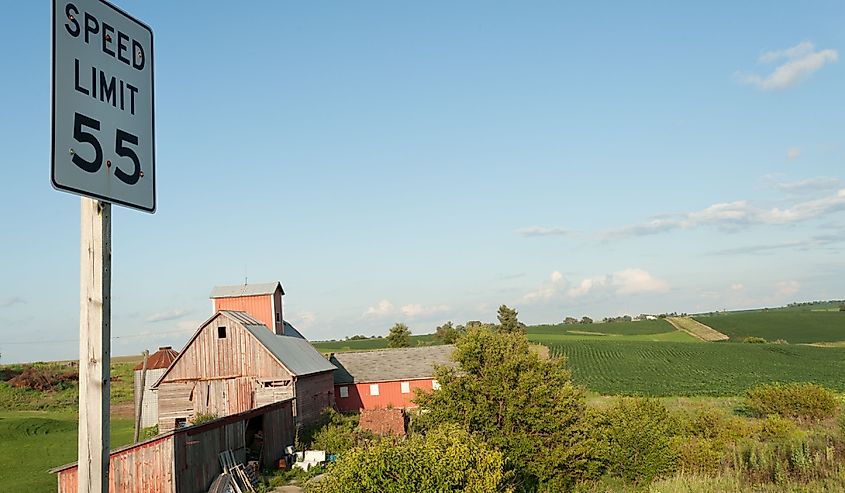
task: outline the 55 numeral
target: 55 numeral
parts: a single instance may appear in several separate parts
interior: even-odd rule
[[[73,138],[79,142],[90,144],[94,150],[94,159],[89,161],[81,157],[75,152],[72,157],[72,162],[81,169],[90,173],[96,173],[103,165],[103,150],[98,138],[92,133],[83,129],[85,127],[99,132],[101,126],[99,121],[79,113],[75,113],[73,131]],[[129,158],[133,164],[132,172],[128,173],[116,166],[114,174],[117,178],[129,185],[133,185],[137,183],[142,175],[139,157],[133,149],[126,146],[127,143],[137,146],[139,142],[138,136],[116,128],[115,145],[115,153],[119,156]]]

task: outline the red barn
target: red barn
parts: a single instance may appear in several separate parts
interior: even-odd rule
[[[411,408],[416,406],[411,400],[414,396],[414,389],[437,390],[437,382],[433,378],[435,366],[456,366],[450,358],[455,346],[448,345],[389,349],[360,352],[339,353],[332,355],[331,362],[338,368],[334,373],[335,401],[339,411],[359,411],[364,409],[397,408]]]
[[[213,288],[210,297],[213,301],[213,313],[225,310],[245,312],[268,327],[277,335],[293,335],[285,333],[286,325],[283,318],[282,297],[285,293],[279,281],[268,283],[248,284],[228,286],[217,286]]]

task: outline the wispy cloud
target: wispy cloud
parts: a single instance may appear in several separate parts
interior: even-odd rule
[[[800,282],[793,280],[786,281],[782,281],[775,284],[775,292],[776,296],[783,297],[788,297],[793,295],[800,290]]]
[[[149,316],[145,320],[145,322],[150,323],[154,323],[179,319],[191,313],[191,311],[186,309],[174,308],[166,311],[155,313]]]
[[[432,315],[446,312],[452,309],[447,305],[438,305],[426,306],[419,304],[409,304],[401,307],[400,310],[402,314],[409,318],[416,318],[416,317]]]
[[[808,78],[826,64],[836,62],[838,58],[838,50],[828,49],[817,51],[811,42],[805,41],[784,50],[769,51],[763,54],[758,61],[762,64],[782,63],[774,68],[769,75],[763,76],[756,74],[746,74],[739,71],[736,75],[737,79],[743,83],[757,87],[764,90],[777,90],[789,88]]]
[[[522,298],[523,302],[530,303],[545,302],[556,299],[574,299],[601,292],[619,295],[632,295],[644,293],[665,292],[669,287],[667,282],[640,268],[627,268],[608,275],[604,275],[587,277],[575,283],[571,283],[558,271],[552,272],[548,280],[543,282],[538,288],[525,294]]]
[[[772,187],[784,193],[793,195],[814,193],[840,189],[844,185],[841,179],[830,177],[817,177],[788,182],[778,181],[776,177],[771,176],[766,177]]]
[[[554,236],[562,236],[571,234],[568,230],[556,227],[548,227],[532,226],[530,227],[525,227],[517,229],[515,232],[524,237]]]
[[[786,155],[787,160],[795,160],[800,154],[800,149],[797,147],[792,147],[787,150]]]
[[[371,306],[366,309],[364,313],[364,317],[381,317],[389,315],[395,312],[393,304],[388,300],[385,299],[378,302],[375,306]]]
[[[26,304],[27,302],[26,300],[17,296],[13,296],[0,300],[0,307],[4,308],[12,306],[18,304]]]
[[[294,326],[307,329],[312,326],[316,320],[316,315],[312,312],[298,312],[290,315],[290,321],[294,323]]]
[[[753,245],[749,245],[719,250],[710,253],[710,255],[726,256],[766,254],[784,250],[791,250],[806,251],[826,247],[830,247],[845,242],[845,234],[828,234],[814,236],[810,238],[785,242],[775,243],[768,243]]]
[[[746,201],[714,204],[702,210],[672,215],[664,215],[642,223],[621,228],[607,233],[606,238],[621,238],[651,235],[681,229],[690,229],[703,226],[715,226],[729,231],[744,227],[763,224],[772,225],[795,223],[821,217],[833,213],[845,210],[845,189],[840,189],[836,194],[818,199],[798,202],[789,207],[765,209],[753,206]]]

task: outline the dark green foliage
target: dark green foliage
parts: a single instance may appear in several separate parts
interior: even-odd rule
[[[431,430],[425,435],[415,435],[406,440],[383,439],[350,450],[335,463],[320,482],[309,484],[308,493],[430,493],[456,491],[479,493],[495,493],[503,490],[506,477],[503,455],[456,425],[445,425]]]
[[[767,343],[766,339],[760,337],[756,337],[748,336],[750,337],[745,337],[743,340],[744,343],[757,344],[763,344]]]
[[[518,321],[518,312],[514,309],[509,308],[505,305],[501,305],[498,310],[497,317],[499,323],[498,330],[505,333],[515,333],[513,332],[525,333],[525,326]]]
[[[211,413],[197,413],[191,421],[191,425],[197,425],[209,422],[218,419],[218,415]]]
[[[388,347],[393,348],[410,347],[410,339],[411,333],[407,325],[400,323],[396,323],[390,330],[389,334],[387,337]]]
[[[584,316],[583,318],[582,316],[581,323],[584,324],[592,324],[593,322],[592,318],[588,317],[589,316]]]
[[[461,334],[465,331],[465,327],[459,326],[455,327],[451,321],[449,321],[442,325],[437,327],[434,337],[440,342],[444,344],[453,344]]]
[[[357,427],[359,415],[344,415],[328,407],[324,412],[319,424],[303,433],[302,440],[307,448],[327,451],[330,453],[341,454],[371,438],[372,434],[360,431]]]
[[[630,482],[648,483],[654,478],[674,471],[678,459],[677,453],[672,446],[673,439],[678,433],[678,424],[669,414],[665,407],[656,400],[637,398],[622,398],[608,409],[590,413],[594,432],[598,442],[598,454],[607,472]]]
[[[837,407],[836,399],[833,393],[821,386],[808,383],[781,384],[776,383],[751,388],[746,395],[746,404],[749,410],[759,416],[774,414],[788,418],[811,419],[816,420],[831,417],[835,414]]]
[[[566,355],[575,382],[601,394],[610,395],[683,396],[701,395],[722,396],[740,395],[753,386],[776,381],[815,382],[838,391],[845,391],[845,348],[822,348],[799,345],[747,344],[726,342],[708,343],[616,341],[603,339],[595,341],[580,340],[548,343],[553,355]]]
[[[489,444],[503,451],[514,469],[519,488],[529,489],[545,483],[572,484],[590,475],[592,471],[592,446],[584,419],[584,395],[582,389],[572,384],[562,358],[544,359],[529,349],[529,343],[522,334],[497,332],[483,327],[469,329],[466,335],[458,340],[453,358],[459,363],[460,371],[440,367],[435,374],[441,390],[418,395],[417,402],[426,411],[418,419],[418,426],[425,430],[443,423],[454,423],[484,439]]]

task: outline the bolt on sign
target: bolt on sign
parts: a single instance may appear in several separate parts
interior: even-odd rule
[[[53,186],[61,190],[154,213],[156,207],[155,176],[153,35],[150,27],[133,18],[115,6],[103,0],[53,1],[52,98],[52,155],[51,178]]]

